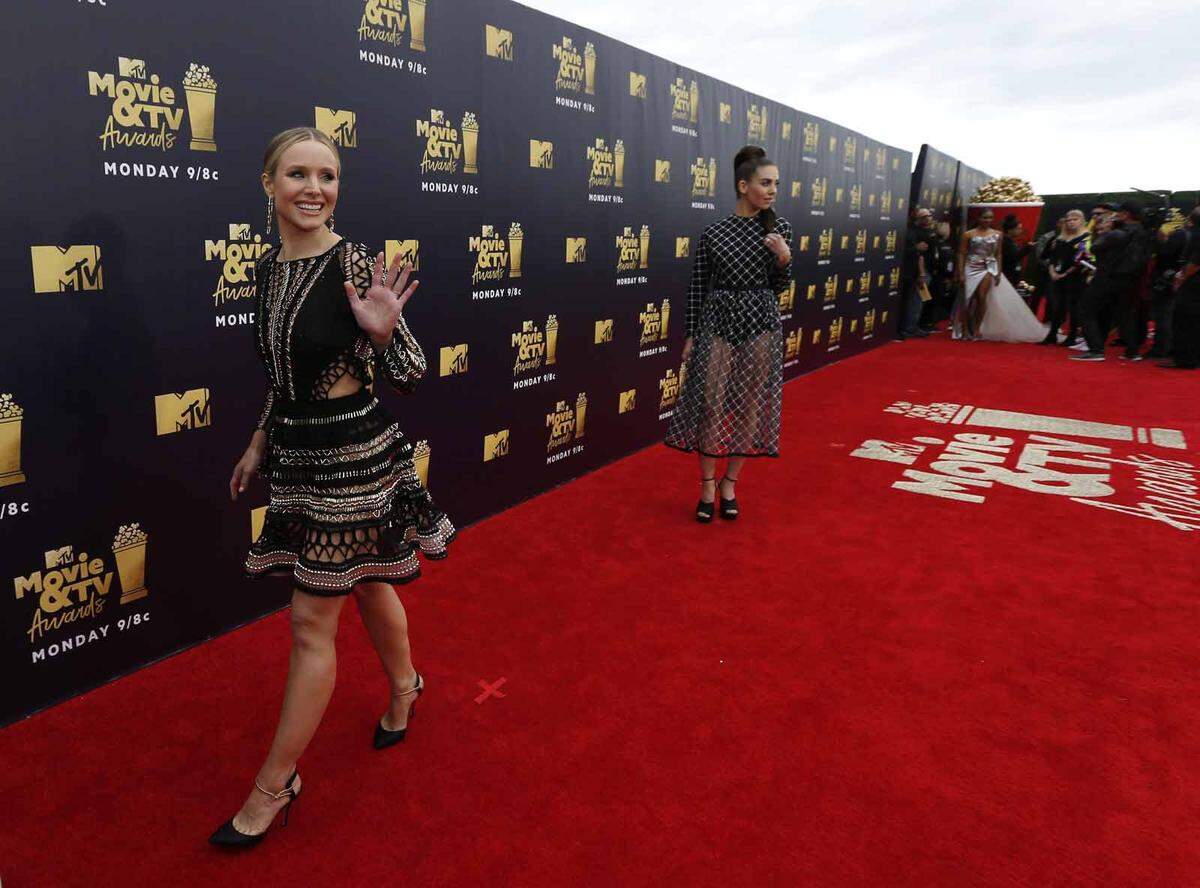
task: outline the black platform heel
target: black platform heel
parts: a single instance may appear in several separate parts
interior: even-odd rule
[[[242,833],[233,824],[233,817],[214,832],[209,840],[211,844],[231,848],[250,848],[261,842],[270,829],[270,823],[264,832],[253,834]],[[294,786],[298,777],[298,772],[294,771],[282,790],[275,794],[262,787],[256,778],[255,789],[276,800],[288,797],[288,801],[282,809],[283,815],[281,827],[288,825],[292,805],[299,795],[299,790]]]
[[[711,523],[714,516],[715,502],[707,502],[700,501],[697,506],[696,513],[696,520],[701,523]],[[702,478],[700,484],[704,484],[715,481],[715,478]]]
[[[374,748],[378,750],[386,748],[404,740],[407,732],[407,722],[405,727],[394,731],[383,728],[382,719],[376,726],[374,737]],[[414,686],[408,690],[394,695],[396,697],[403,697],[415,692],[419,698],[424,689],[424,682],[422,676],[417,672]],[[416,700],[410,706],[408,714],[408,720],[410,723],[415,714]]]
[[[736,498],[732,498],[726,499],[722,494],[720,498],[720,518],[728,520],[736,520],[739,514],[739,510]],[[728,476],[724,476],[722,481],[727,481],[731,484],[736,484],[737,480]]]

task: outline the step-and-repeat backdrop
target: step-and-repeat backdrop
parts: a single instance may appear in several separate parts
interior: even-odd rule
[[[733,209],[732,156],[745,143],[765,144],[782,171],[779,211],[794,224],[795,284],[780,297],[790,377],[890,339],[910,182],[910,154],[557,19],[500,0],[346,0],[286,5],[222,2],[168,5],[142,0],[25,5],[10,26],[9,67],[21,75],[3,97],[12,123],[2,243],[5,306],[0,374],[0,565],[4,579],[0,660],[5,676],[1,724],[278,608],[289,599],[286,581],[244,581],[239,565],[267,500],[261,484],[235,505],[226,493],[230,471],[248,442],[266,385],[252,348],[254,262],[270,245],[259,175],[268,137],[291,125],[316,125],[341,144],[344,168],[336,231],[416,264],[421,287],[406,313],[431,362],[428,376],[414,396],[388,398],[419,450],[419,469],[457,524],[466,524],[661,439],[679,391],[683,309],[694,249],[702,228]]]

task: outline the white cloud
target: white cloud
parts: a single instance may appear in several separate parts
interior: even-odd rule
[[[658,0],[650,4],[619,0],[524,0],[527,5],[623,41],[680,64],[914,152],[925,142],[992,174],[1026,177],[1042,194],[1120,190],[1131,186],[1188,190],[1200,187],[1200,65],[1194,39],[1200,32],[1200,5],[1193,0],[1008,0],[1003,5],[942,1],[890,5],[862,0],[833,4],[796,0],[785,3]]]

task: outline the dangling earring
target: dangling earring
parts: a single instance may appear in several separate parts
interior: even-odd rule
[[[334,229],[334,217],[331,213],[331,215],[327,221],[326,224],[331,233]]]
[[[269,235],[272,230],[272,225],[275,215],[275,204],[273,195],[268,197],[267,208],[266,231]]]

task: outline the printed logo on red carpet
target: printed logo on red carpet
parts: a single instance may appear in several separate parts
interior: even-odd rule
[[[1200,530],[1199,466],[1177,458],[1188,446],[1181,430],[1131,426],[946,403],[920,405],[896,401],[885,412],[944,426],[961,426],[963,430],[948,434],[918,436],[909,441],[866,440],[851,456],[903,465],[902,478],[892,483],[893,489],[975,504],[984,503],[989,493],[1002,486],[1069,498],[1074,503],[1158,522],[1180,531]]]

